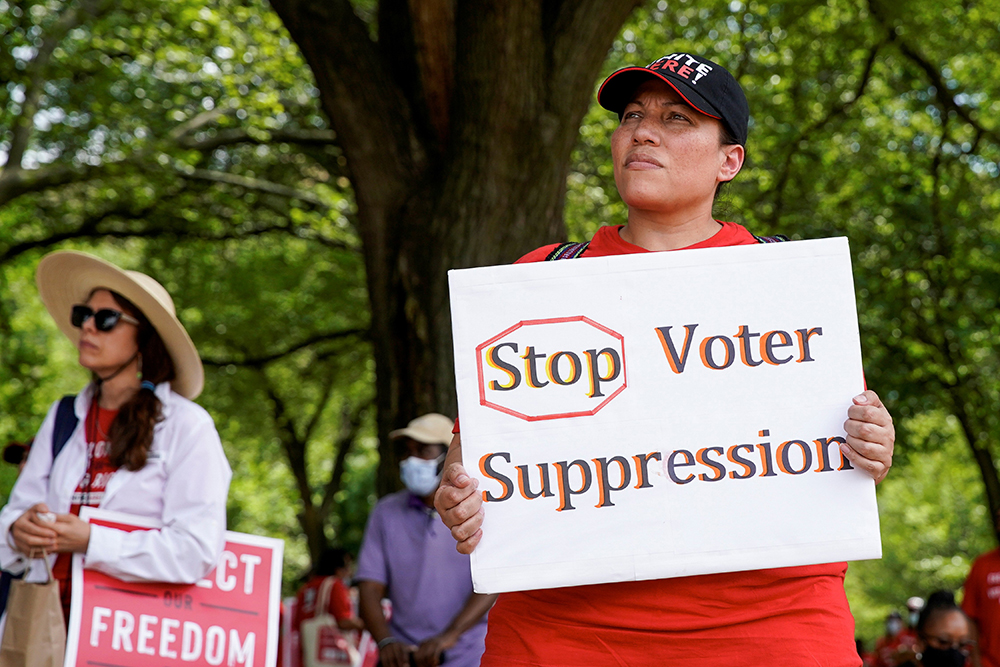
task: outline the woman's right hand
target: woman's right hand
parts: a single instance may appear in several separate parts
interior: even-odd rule
[[[32,551],[44,550],[49,552],[56,551],[58,533],[53,529],[54,517],[45,503],[38,503],[30,508],[11,524],[9,534],[17,551],[30,556]],[[52,516],[53,521],[47,521],[48,516]]]
[[[455,434],[446,458],[442,480],[435,495],[435,506],[446,526],[448,526],[457,542],[457,550],[464,554],[471,554],[482,537],[483,507],[482,495],[478,491],[478,481],[469,476],[461,462],[461,443],[460,436]]]

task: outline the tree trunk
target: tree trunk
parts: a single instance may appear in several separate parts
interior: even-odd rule
[[[989,511],[988,520],[999,545],[1000,543],[1000,521],[997,520],[1000,515],[1000,477],[989,446],[982,444],[980,434],[989,437],[989,433],[977,428],[972,422],[969,409],[970,403],[966,401],[965,393],[954,389],[950,392],[953,403],[953,411],[958,419],[961,426],[974,460],[979,468],[984,485]]]
[[[441,0],[384,0],[379,6],[379,41],[374,43],[346,0],[274,0],[273,4],[313,70],[327,112],[346,156],[358,207],[358,222],[366,264],[377,377],[377,420],[381,455],[376,488],[380,496],[399,487],[397,462],[387,433],[430,410],[456,416],[447,274],[448,269],[506,263],[537,246],[564,239],[563,202],[571,152],[604,56],[619,28],[640,0],[495,0],[452,2]]]

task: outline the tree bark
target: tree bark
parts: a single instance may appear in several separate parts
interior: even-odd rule
[[[975,411],[975,398],[982,398],[975,391],[967,392],[955,386],[949,393],[952,401],[952,412],[956,415],[974,460],[979,468],[984,487],[989,513],[987,519],[998,542],[1000,545],[1000,521],[996,521],[1000,513],[1000,478],[989,443],[989,432],[975,424],[980,420],[975,420],[970,413]]]
[[[273,0],[274,6],[314,72],[323,104],[346,157],[358,208],[358,225],[366,264],[377,378],[377,420],[381,455],[376,488],[380,496],[398,488],[398,465],[387,434],[418,415],[432,411],[457,416],[447,280],[448,269],[510,262],[535,247],[564,239],[563,202],[571,152],[602,62],[615,35],[640,0],[483,0],[458,2],[439,0],[384,0],[379,7],[379,40],[374,42],[347,0]]]

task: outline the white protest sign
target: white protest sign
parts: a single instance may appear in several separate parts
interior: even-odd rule
[[[852,467],[840,450],[848,407],[864,386],[848,241],[831,239],[594,258],[451,271],[449,275],[464,464],[484,496],[483,538],[471,558],[476,591],[496,592],[878,558],[881,550],[873,479]]]
[[[152,582],[126,582],[84,567],[85,556],[74,554],[71,608],[65,666],[104,665],[108,667],[162,667],[175,664],[194,667],[226,665],[230,667],[275,667],[278,657],[279,610],[283,540],[227,531],[225,548],[215,569],[195,584],[171,584]],[[159,528],[159,522],[148,518],[84,507],[80,517],[91,523],[127,531]]]

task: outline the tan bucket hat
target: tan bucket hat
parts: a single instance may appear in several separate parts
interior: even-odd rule
[[[99,288],[108,289],[126,298],[144,314],[162,339],[174,365],[176,377],[171,383],[174,392],[192,400],[201,393],[204,383],[204,370],[196,348],[177,316],[173,300],[162,285],[143,273],[121,269],[107,261],[85,253],[74,251],[57,251],[44,256],[37,267],[36,280],[42,301],[62,332],[76,345],[79,338],[79,330],[71,325],[71,306],[85,302],[92,291]]]

